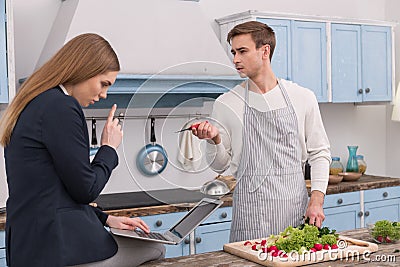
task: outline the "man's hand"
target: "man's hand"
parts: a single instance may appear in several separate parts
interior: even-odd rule
[[[309,218],[309,223],[310,225],[314,225],[320,228],[321,228],[323,222],[325,218],[324,212],[323,211],[324,195],[321,191],[314,190],[311,194],[310,200],[308,206],[305,216]]]
[[[120,216],[115,216],[109,215],[107,219],[106,224],[110,227],[120,229],[131,230],[135,230],[137,227],[141,229],[146,233],[150,233],[150,230],[146,223],[141,219],[137,217],[136,218],[132,218]]]
[[[213,140],[215,144],[219,144],[221,141],[221,140],[218,128],[214,126],[210,123],[207,121],[202,121],[197,128],[193,127],[192,130],[193,135],[197,136],[200,139],[209,139]]]

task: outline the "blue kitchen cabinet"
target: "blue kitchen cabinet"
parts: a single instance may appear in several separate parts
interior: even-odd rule
[[[6,33],[6,15],[5,0],[0,0],[0,103],[8,103],[8,96],[7,67]]]
[[[7,266],[6,263],[6,259],[5,242],[5,231],[0,231],[0,267],[4,267]]]
[[[327,91],[328,91],[327,74],[327,48],[326,23],[322,22],[314,22],[279,19],[260,18],[257,20],[266,24],[272,28],[275,32],[276,38],[276,47],[272,59],[272,66],[276,76],[282,78],[292,81],[302,86],[312,90],[315,94],[319,102],[328,102]]]
[[[329,195],[325,196],[324,206],[325,220],[323,225],[335,230],[340,231],[355,229],[361,227],[361,219],[362,213],[360,213],[361,209],[360,204],[360,192],[351,192],[349,193],[345,193]]]
[[[337,103],[346,102],[390,101],[392,98],[392,50],[391,27],[381,26],[353,25],[333,23],[331,27],[332,67],[332,101]]]
[[[319,102],[327,102],[328,100],[327,94],[328,90],[327,75],[327,46],[326,23],[320,22],[315,22],[293,21],[292,73],[293,81],[304,87],[312,90],[315,94]]]
[[[275,19],[269,19],[261,18],[257,21],[259,21],[268,25],[274,30],[276,39],[276,46],[273,55],[271,64],[275,74],[279,78],[284,78],[282,79],[292,80],[291,55],[291,20]]]
[[[229,243],[229,238],[230,232],[231,222],[222,222],[224,223],[219,223],[199,226],[195,231],[195,249],[196,253],[204,253],[208,252],[221,250],[223,249],[223,245]]]
[[[195,230],[195,253],[202,253],[214,251],[222,250],[224,244],[229,243],[230,230],[232,217],[232,207],[222,207],[217,210],[204,222]]]
[[[150,228],[151,231],[160,232],[164,232],[170,228],[184,216],[186,212],[179,212],[175,213],[172,213],[156,215],[146,216],[141,217]],[[189,255],[189,237],[180,244],[176,245],[166,245],[166,258],[169,258],[182,256]]]
[[[178,257],[196,253],[202,253],[212,251],[222,250],[224,244],[229,243],[229,234],[232,217],[232,207],[223,207],[218,209],[205,220],[201,225],[196,228],[194,235],[194,240],[190,240],[188,236],[180,245],[166,245],[166,258]],[[167,230],[177,222],[184,216],[185,212],[181,212],[177,213],[173,213],[139,217],[149,225],[151,231],[163,232]],[[192,243],[195,251],[190,251],[190,243]]]
[[[400,221],[400,187],[390,187],[388,188],[382,188],[378,189],[368,190],[364,192],[364,206],[365,226],[371,223],[375,223],[376,221],[381,220]]]
[[[391,27],[375,26],[369,26],[363,25],[361,26],[362,42],[362,73],[363,77],[362,81],[363,97],[364,101],[392,101],[392,42]]]

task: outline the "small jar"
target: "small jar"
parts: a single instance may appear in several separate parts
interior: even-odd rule
[[[339,173],[343,172],[344,168],[341,162],[340,161],[340,157],[332,157],[332,161],[330,165],[330,175],[337,175]]]
[[[366,170],[367,166],[366,161],[365,163],[364,156],[362,155],[357,155],[358,168],[358,172],[364,174]]]

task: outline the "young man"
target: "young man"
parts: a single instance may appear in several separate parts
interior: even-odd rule
[[[198,128],[193,130],[193,134],[202,139],[209,139],[208,154],[212,169],[221,173],[229,168],[238,182],[233,195],[233,213],[230,242],[266,237],[271,234],[277,234],[289,225],[296,226],[302,223],[304,215],[310,219],[310,223],[320,227],[325,217],[323,211],[323,203],[329,176],[330,153],[329,142],[325,132],[316,98],[312,91],[291,82],[276,77],[271,67],[271,61],[276,42],[273,30],[265,24],[259,22],[251,21],[236,26],[228,33],[227,41],[232,45],[233,62],[240,76],[249,78],[245,82],[219,97],[215,102],[213,110],[213,117],[217,123],[202,122]],[[307,158],[311,166],[311,195],[309,203],[303,173],[303,168]]]

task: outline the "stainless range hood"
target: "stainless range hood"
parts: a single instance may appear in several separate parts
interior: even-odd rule
[[[120,59],[121,65],[121,73],[128,74],[155,74],[161,72],[166,75],[236,75],[235,71],[229,67],[223,68],[175,68],[174,66],[188,62],[194,62],[198,61],[211,62],[231,67],[231,63],[212,28],[202,12],[198,2],[190,1],[168,0],[67,0],[62,2],[59,12],[40,57],[37,66],[41,65],[47,60],[68,40],[81,33],[90,32],[99,33],[109,41],[116,51]]]

